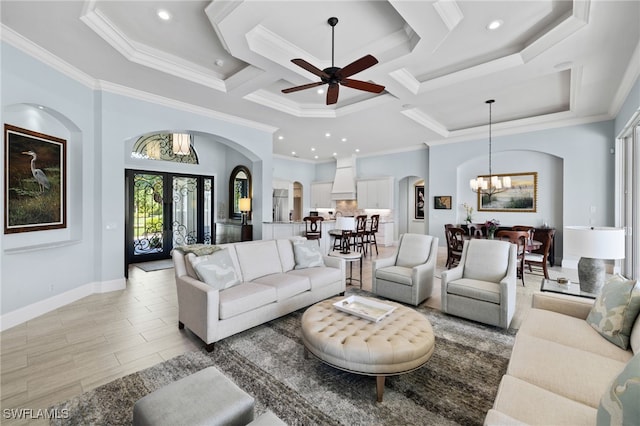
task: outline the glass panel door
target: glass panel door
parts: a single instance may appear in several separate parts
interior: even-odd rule
[[[144,260],[150,260],[154,258],[162,258],[167,248],[165,226],[166,222],[164,204],[164,179],[162,174],[146,173],[133,173],[130,182],[132,186],[130,193],[130,218],[131,227],[130,252],[134,257],[138,257]]]
[[[173,239],[172,243],[174,247],[189,244],[193,244],[197,242],[198,228],[198,179],[193,177],[173,176],[173,196],[172,217]]]
[[[126,170],[126,224],[125,247],[126,256],[125,269],[125,277],[128,273],[128,264],[169,258],[171,250],[177,246],[196,243],[213,244],[215,235],[213,202],[214,181],[211,177],[131,170]]]

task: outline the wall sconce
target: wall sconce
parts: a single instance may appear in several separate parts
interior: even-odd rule
[[[565,226],[564,231],[564,251],[565,255],[581,256],[578,265],[578,272],[581,291],[597,294],[599,293],[605,281],[605,268],[604,259],[623,259],[625,255],[625,233],[623,228],[576,226]]]
[[[190,154],[191,138],[191,134],[173,133],[172,136],[172,143],[173,153],[176,155],[180,155],[182,156]]]
[[[251,199],[249,198],[240,198],[238,202],[238,207],[239,209],[242,213],[242,224],[245,225],[247,224],[247,216],[249,211],[250,213],[251,209]]]

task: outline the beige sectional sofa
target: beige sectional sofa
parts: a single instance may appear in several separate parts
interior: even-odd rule
[[[550,293],[534,294],[533,305],[517,334],[507,372],[502,379],[494,405],[485,418],[485,425],[515,425],[528,424],[551,425],[595,425],[601,398],[609,390],[611,383],[640,350],[640,315],[633,324],[629,350],[624,350],[603,338],[586,320],[594,300]]]
[[[230,272],[238,283],[227,288],[218,289],[200,280],[191,264],[195,257],[194,253],[186,254],[177,249],[172,252],[179,305],[179,328],[187,327],[207,344],[207,350],[211,351],[216,341],[287,314],[335,295],[345,293],[345,261],[337,257],[321,256],[324,266],[297,268],[294,240],[283,239],[224,244],[217,247],[227,250],[232,264]]]

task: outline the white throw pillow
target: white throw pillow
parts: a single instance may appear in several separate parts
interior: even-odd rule
[[[239,283],[239,280],[230,255],[228,249],[224,249],[207,256],[200,256],[196,257],[192,260],[192,264],[200,280],[214,288],[220,290],[231,287]]]
[[[295,260],[296,264],[294,269],[301,269],[324,266],[323,256],[318,243],[316,240],[294,240],[293,244]]]

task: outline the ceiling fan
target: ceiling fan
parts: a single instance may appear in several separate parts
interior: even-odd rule
[[[295,64],[319,77],[322,81],[293,87],[281,90],[284,93],[289,93],[307,89],[327,84],[329,85],[327,92],[326,103],[328,105],[334,104],[338,101],[339,85],[374,93],[381,93],[385,88],[384,86],[359,80],[350,79],[349,77],[366,69],[378,63],[377,59],[371,55],[367,55],[351,63],[343,68],[334,67],[334,34],[335,26],[338,22],[338,18],[330,17],[327,22],[332,28],[332,66],[321,70],[308,62],[299,58],[290,60]]]

